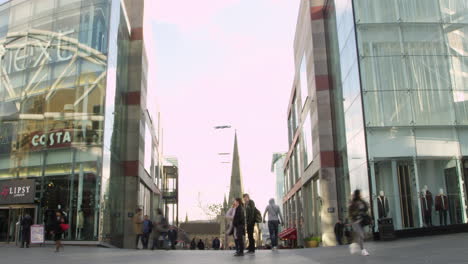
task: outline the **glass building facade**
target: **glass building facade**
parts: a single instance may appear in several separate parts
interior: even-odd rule
[[[340,163],[337,176],[340,213],[346,217],[346,206],[351,190],[358,188],[364,191],[364,197],[372,203],[374,219],[392,218],[396,230],[400,230],[467,223],[467,191],[465,183],[468,176],[467,158],[468,154],[467,128],[468,122],[468,2],[464,0],[352,0],[346,1],[328,1],[325,11],[325,22],[330,78],[334,83],[332,100],[334,125],[336,134],[335,143]]]
[[[0,242],[15,241],[11,223],[18,217],[14,208],[32,207],[35,221],[47,225],[56,210],[61,210],[66,216],[71,227],[65,234],[65,239],[109,242],[118,246],[123,246],[126,194],[124,171],[122,167],[126,150],[128,109],[124,95],[128,88],[130,39],[128,23],[125,17],[123,2],[114,0],[30,0],[26,1],[12,0],[0,6],[0,181],[31,179],[36,183],[35,200],[28,205],[0,204]],[[151,195],[138,188],[145,197]],[[146,205],[146,200],[140,203]]]

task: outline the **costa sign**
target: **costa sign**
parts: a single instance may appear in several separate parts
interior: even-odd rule
[[[39,133],[32,135],[31,140],[31,144],[32,148],[45,147],[55,148],[56,147],[65,147],[70,145],[72,141],[72,135],[70,131],[62,130],[64,131],[51,131],[47,133]]]
[[[34,203],[34,200],[36,191],[35,180],[15,180],[13,181],[0,181],[0,205],[13,204],[25,204]]]

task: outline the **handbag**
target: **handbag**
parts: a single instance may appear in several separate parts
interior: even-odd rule
[[[61,225],[60,223],[60,227],[62,231],[66,231],[70,228],[69,224],[62,223]]]
[[[367,214],[363,214],[365,215],[362,215],[362,219],[360,223],[363,227],[371,225],[372,221],[371,217]]]

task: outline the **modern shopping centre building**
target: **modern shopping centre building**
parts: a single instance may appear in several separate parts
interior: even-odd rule
[[[148,84],[149,54],[145,48],[144,29],[144,0],[11,0],[0,5],[0,242],[13,242],[19,238],[16,223],[21,216],[28,213],[34,218],[35,223],[47,225],[55,210],[61,210],[68,218],[71,228],[65,235],[65,240],[110,244],[120,247],[134,247],[134,237],[131,220],[136,208],[142,208],[145,214],[153,215],[161,202],[162,152],[160,120],[152,89]]]

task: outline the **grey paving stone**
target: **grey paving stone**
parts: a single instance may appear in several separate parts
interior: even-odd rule
[[[404,239],[388,242],[373,242],[366,245],[372,256],[364,257],[350,254],[347,246],[311,249],[287,250],[282,250],[278,252],[264,251],[258,251],[255,256],[246,256],[242,258],[234,258],[231,251],[150,251],[100,248],[92,247],[66,247],[64,252],[54,253],[51,246],[22,249],[7,245],[0,245],[0,264],[22,263],[43,264],[82,264],[133,263],[137,264],[150,263],[179,264],[187,263],[191,264],[232,263],[268,264],[273,263],[291,264],[302,263],[316,264],[339,263],[351,264],[356,263],[403,263],[420,264],[435,263],[449,264],[468,263],[468,234],[461,234]]]

